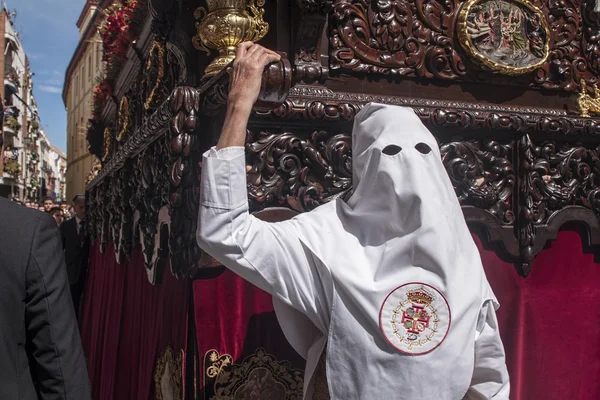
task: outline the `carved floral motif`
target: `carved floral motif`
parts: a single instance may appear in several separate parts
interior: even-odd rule
[[[170,100],[174,115],[170,124],[170,150],[171,158],[168,175],[170,184],[169,193],[169,202],[171,213],[171,226],[170,247],[172,271],[176,276],[183,277],[189,276],[193,273],[202,253],[196,243],[196,234],[198,207],[199,207],[198,198],[199,182],[197,178],[200,174],[198,166],[201,154],[199,147],[199,142],[194,131],[198,121],[200,106],[200,96],[194,88],[186,87],[179,87],[173,93]]]
[[[343,0],[334,2],[332,18],[333,25],[331,33],[332,61],[331,67],[335,69],[348,69],[358,72],[362,72],[431,78],[455,79],[464,75],[466,70],[461,58],[454,47],[450,29],[456,10],[455,1],[440,2],[433,0],[420,0],[406,1],[380,0],[376,1],[366,0]]]
[[[453,184],[458,198],[462,205],[471,205],[487,210],[495,216],[502,224],[509,225],[514,223],[515,217],[512,208],[512,201],[515,183],[515,172],[511,161],[512,157],[512,145],[504,145],[492,140],[473,140],[469,141],[455,142],[442,144],[440,148],[443,163]]]
[[[252,167],[248,174],[248,189],[250,201],[254,208],[258,209],[277,204],[285,204],[298,211],[308,211],[337,197],[346,198],[350,194],[352,173],[351,168],[351,140],[348,135],[334,134],[322,131],[317,131],[302,138],[292,133],[274,134],[262,132],[248,146],[249,162]]]
[[[520,237],[521,255],[523,259],[523,273],[528,274],[530,267],[530,263],[541,249],[536,237],[538,229],[549,229],[543,225],[547,225],[554,215],[569,206],[576,205],[592,210],[596,215],[600,217],[600,146],[588,146],[546,141],[538,145],[533,142],[529,136],[524,136],[520,144],[520,194],[521,198],[520,209]],[[551,228],[557,230],[561,227],[556,226]]]
[[[550,36],[550,54],[547,61],[533,72],[533,76],[523,79],[506,79],[496,75],[484,74],[470,64],[468,59],[455,45],[459,40],[454,21],[460,8],[460,1],[414,0],[405,1],[383,0],[339,0],[324,2],[334,8],[331,14],[332,29],[330,34],[331,56],[331,68],[366,73],[407,76],[432,79],[471,81],[546,88],[567,91],[576,91],[582,78],[591,83],[597,82],[599,53],[598,48],[599,27],[591,6],[586,3],[583,21],[579,13],[580,2],[576,0],[544,0],[532,2],[545,12],[548,20]],[[530,33],[530,48],[536,49],[545,34],[541,29],[537,35],[537,22],[532,20],[524,29]]]

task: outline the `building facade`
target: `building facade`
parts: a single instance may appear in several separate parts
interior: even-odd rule
[[[39,153],[36,144],[39,137],[39,116],[33,92],[32,74],[29,67],[29,63],[18,33],[14,27],[14,16],[6,8],[2,8],[0,15],[0,46],[3,50],[0,54],[0,79],[4,84],[2,96],[4,114],[2,154],[0,161],[0,196],[18,199],[35,199],[40,196],[39,185]]]
[[[68,201],[66,194],[66,175],[67,161],[66,154],[54,146],[50,146],[49,155],[49,160],[51,171],[48,181],[48,195],[57,201]]]
[[[94,157],[89,153],[86,138],[86,134],[88,121],[91,117],[91,106],[93,99],[93,91],[96,80],[102,75],[102,49],[96,26],[101,16],[97,9],[101,5],[99,0],[87,0],[77,23],[80,33],[80,40],[67,69],[62,96],[67,110],[67,148],[66,193],[67,199],[71,199],[77,194],[84,193],[86,177],[92,169]]]

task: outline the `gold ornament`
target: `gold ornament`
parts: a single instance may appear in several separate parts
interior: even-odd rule
[[[521,75],[532,71],[542,66],[548,60],[551,34],[547,19],[542,10],[525,0],[469,0],[461,7],[457,20],[457,32],[460,45],[473,61],[494,72],[511,76]]]
[[[158,53],[157,54],[158,64],[158,73],[156,81],[150,93],[147,98],[144,106],[147,111],[151,106],[152,102],[164,76],[165,71],[164,68],[164,56],[165,52],[164,47],[160,42],[154,41],[152,46],[149,52],[148,59],[146,65],[146,73],[150,72],[152,65],[152,60],[154,52]]]
[[[578,111],[582,117],[589,117],[590,112],[596,113],[600,113],[600,92],[596,84],[593,85],[594,94],[593,97],[587,93],[585,80],[581,79],[580,83],[581,89],[580,93],[577,99],[577,107]]]
[[[102,168],[100,160],[96,157],[94,157],[94,161],[91,169],[86,178],[85,185],[89,185],[92,181],[98,174]]]
[[[126,137],[127,131],[129,125],[130,115],[129,105],[127,97],[123,96],[121,99],[119,107],[117,123],[120,128],[120,130],[117,136],[116,140],[120,142]]]
[[[110,153],[111,142],[112,138],[111,137],[111,133],[109,128],[105,128],[104,133],[104,153],[102,158],[102,162],[106,162],[108,160]]]
[[[247,41],[255,42],[263,38],[268,31],[269,25],[263,19],[265,0],[243,0],[207,0],[208,10],[203,7],[197,8],[194,13],[196,21],[197,34],[192,39],[193,46],[206,52],[210,56],[209,48],[218,50],[219,54],[205,70],[205,75],[212,75],[218,72],[228,65],[235,57],[235,51],[238,44]]]

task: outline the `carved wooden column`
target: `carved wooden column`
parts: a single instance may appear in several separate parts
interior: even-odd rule
[[[173,116],[170,123],[170,150],[172,158],[169,170],[170,187],[169,192],[169,201],[171,218],[170,245],[171,263],[172,269],[176,276],[185,277],[191,276],[200,259],[200,250],[196,243],[196,235],[198,208],[199,184],[199,168],[198,164],[201,158],[198,140],[195,136],[200,107],[200,95],[196,89],[188,87],[178,87],[170,97],[170,105]]]

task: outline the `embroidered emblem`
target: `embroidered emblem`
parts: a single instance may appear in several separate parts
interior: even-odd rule
[[[423,283],[409,283],[394,289],[385,299],[380,310],[380,327],[384,336],[390,344],[403,353],[414,355],[420,355],[430,352],[440,345],[445,338],[449,329],[451,320],[450,308],[445,298],[438,290],[431,286]]]

